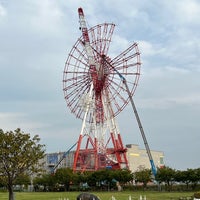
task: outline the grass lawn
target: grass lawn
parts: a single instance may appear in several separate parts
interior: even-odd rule
[[[189,197],[193,195],[193,192],[151,192],[147,191],[145,192],[126,191],[122,192],[90,192],[96,195],[102,200],[140,200],[140,196],[142,196],[144,200],[144,196],[146,196],[146,200],[179,200],[180,197]],[[15,195],[15,200],[76,200],[77,195],[81,192],[16,192]],[[8,193],[4,192],[0,192],[0,200],[7,200],[8,198]]]

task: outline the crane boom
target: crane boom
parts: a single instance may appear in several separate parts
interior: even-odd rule
[[[52,174],[56,172],[55,171],[59,165],[64,159],[65,157],[66,159],[66,157],[75,146],[77,143],[77,142],[71,146],[63,155],[59,161],[58,161],[54,167],[51,172]]]
[[[128,87],[128,85],[125,78],[122,78],[124,84],[126,88],[126,90],[130,99],[130,100],[134,113],[139,127],[143,140],[147,153],[147,155],[148,155],[151,166],[152,172],[154,176],[154,178],[155,178],[157,171],[157,170],[154,163],[153,159],[148,143],[143,129],[138,113],[134,102],[132,96]]]
[[[105,60],[113,69],[119,76],[125,86],[127,92],[133,109],[138,125],[139,126],[140,132],[142,136],[143,140],[147,153],[147,154],[149,158],[150,163],[152,172],[155,179],[156,173],[157,175],[157,170],[155,166],[151,152],[145,135],[140,118],[138,113],[130,91],[126,80],[125,77],[108,62]]]

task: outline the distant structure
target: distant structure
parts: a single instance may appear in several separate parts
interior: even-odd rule
[[[69,109],[78,118],[82,119],[82,125],[74,156],[73,171],[93,171],[110,167],[113,169],[117,169],[128,168],[128,163],[126,155],[126,149],[123,144],[121,136],[116,119],[116,115],[120,113],[129,102],[129,97],[122,79],[120,78],[122,75],[128,79],[127,84],[130,89],[130,95],[132,96],[138,84],[138,80],[140,75],[140,54],[138,50],[138,46],[135,42],[128,48],[120,54],[114,58],[109,57],[108,53],[115,25],[112,23],[107,23],[99,24],[89,29],[87,28],[84,13],[82,8],[78,8],[80,27],[82,35],[72,48],[66,61],[63,76],[63,89],[66,102]]]
[[[80,26],[81,36],[74,45],[71,50],[66,61],[63,76],[63,86],[64,96],[68,107],[73,114],[78,118],[82,120],[82,125],[76,146],[76,151],[70,152],[63,156],[71,156],[73,153],[73,163],[72,167],[73,171],[93,171],[106,168],[117,169],[129,169],[127,149],[123,144],[116,117],[126,106],[130,102],[134,112],[142,137],[151,166],[152,171],[155,176],[156,170],[153,158],[138,115],[133,99],[133,95],[137,87],[139,79],[141,66],[140,55],[137,43],[132,43],[128,48],[112,58],[108,54],[115,24],[111,23],[107,23],[99,24],[89,29],[87,28],[85,16],[82,8],[78,8],[78,13]]]
[[[151,167],[148,156],[146,152],[146,149],[140,149],[138,145],[134,144],[129,144],[127,145],[126,146],[127,150],[126,154],[128,161],[129,165],[129,169],[133,172],[135,172],[137,170],[141,167],[151,169]],[[44,165],[43,165],[45,170],[50,173],[52,170],[57,164],[60,159],[63,158],[64,152],[55,153],[57,152],[54,153],[47,153],[42,161],[40,161],[44,163]],[[73,168],[74,156],[75,152],[73,151],[70,152],[70,153],[66,155],[66,156],[58,166],[58,168],[64,168],[68,167],[72,169]],[[161,151],[152,151],[154,150],[151,151],[156,167],[160,168],[164,166],[164,153]]]

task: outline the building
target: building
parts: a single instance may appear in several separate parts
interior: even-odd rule
[[[151,167],[149,159],[147,154],[146,149],[141,149],[140,150],[139,145],[133,144],[128,144],[127,146],[126,144],[127,152],[127,157],[129,164],[129,168],[132,172],[136,171],[141,167],[148,168],[150,169]],[[164,166],[164,153],[161,151],[157,151],[151,150],[151,152],[154,162],[155,166],[159,168]]]
[[[44,169],[48,172],[52,172],[55,167],[58,168],[62,168],[67,167],[72,168],[73,165],[74,151],[72,151],[68,153],[63,152],[53,153],[47,153],[42,161],[44,164]],[[141,149],[140,150],[139,145],[133,144],[128,144],[126,145],[127,151],[127,157],[129,165],[129,169],[133,172],[137,170],[141,167],[147,168],[151,168],[148,156],[146,152],[146,149]],[[160,168],[160,167],[164,166],[164,153],[161,151],[157,151],[151,150],[151,152],[154,162],[155,166]]]

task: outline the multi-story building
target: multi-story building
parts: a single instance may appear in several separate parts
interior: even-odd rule
[[[146,152],[146,149],[141,149],[140,150],[139,145],[132,144],[128,144],[127,146],[126,144],[127,152],[127,157],[129,165],[129,169],[133,172],[137,170],[141,167],[147,168],[151,168],[148,156]],[[43,160],[41,161],[44,163],[44,167],[46,171],[51,172],[54,168],[55,167],[61,168],[66,167],[72,168],[73,164],[74,155],[74,151],[72,151],[68,153],[63,152],[53,153],[47,153]],[[151,150],[151,153],[156,167],[160,167],[164,166],[164,153],[161,151],[157,151]]]
[[[127,157],[129,164],[129,169],[133,172],[137,170],[141,167],[148,168],[150,169],[151,167],[148,155],[147,154],[146,149],[140,149],[138,145],[132,144],[128,144],[127,146],[126,144],[127,152]],[[161,151],[157,151],[151,150],[151,152],[154,162],[155,166],[159,168],[164,166],[164,153]]]

